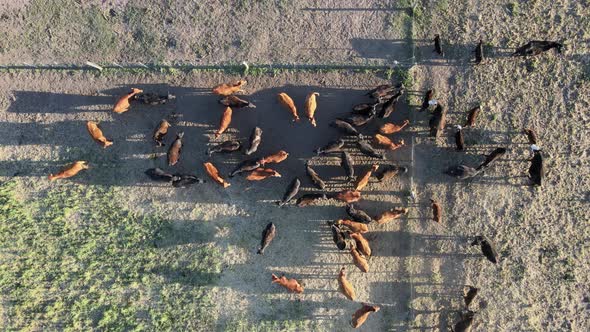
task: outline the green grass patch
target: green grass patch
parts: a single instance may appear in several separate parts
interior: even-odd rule
[[[4,300],[1,305],[4,318],[0,323],[7,330],[32,329],[77,331],[82,330],[199,330],[215,325],[216,319],[206,286],[216,283],[221,270],[219,252],[210,245],[199,244],[186,249],[174,244],[175,233],[170,231],[173,224],[154,215],[137,214],[124,208],[119,204],[119,195],[111,188],[60,183],[35,201],[22,201],[15,196],[16,182],[0,183],[0,291]]]

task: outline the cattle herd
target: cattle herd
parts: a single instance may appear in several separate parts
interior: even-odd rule
[[[346,181],[353,184],[353,190],[346,190],[336,193],[313,193],[303,194],[298,197],[301,181],[297,176],[292,180],[277,203],[279,207],[289,204],[295,199],[298,207],[313,205],[330,198],[346,202],[346,211],[350,218],[328,222],[334,243],[339,250],[349,252],[355,266],[362,272],[369,272],[368,259],[371,255],[371,246],[363,234],[369,231],[367,224],[382,225],[406,215],[409,208],[393,208],[373,217],[351,204],[361,199],[361,194],[372,176],[384,182],[407,172],[408,168],[391,164],[383,166],[376,164],[356,177],[351,155],[342,149],[346,142],[341,138],[315,149],[317,155],[338,155],[341,160],[340,164],[346,175]],[[378,118],[387,119],[394,111],[405,90],[403,85],[386,84],[378,86],[366,94],[372,101],[355,105],[349,117],[335,119],[329,124],[344,135],[356,137],[356,146],[363,155],[379,160],[387,159],[378,148],[394,151],[405,145],[404,140],[394,140],[387,135],[397,134],[410,124],[408,119],[399,124],[387,122],[381,125],[378,131],[367,136],[360,132],[362,127]],[[257,107],[252,103],[237,96],[247,82],[241,80],[228,84],[221,84],[212,89],[213,94],[221,96],[219,103],[226,107],[221,114],[219,126],[214,134],[217,139],[228,129],[231,123],[233,109]],[[228,174],[229,178],[245,173],[248,181],[258,181],[281,176],[275,169],[267,168],[269,164],[277,164],[287,159],[290,154],[282,150],[268,156],[251,158],[243,161]],[[237,140],[227,140],[209,148],[206,155],[241,152],[247,156],[254,155],[262,142],[263,130],[256,126],[252,131],[246,146]],[[429,122],[430,136],[437,138],[442,134],[446,125],[446,110],[436,99],[435,89],[425,91],[423,102],[417,111],[427,111],[432,114]],[[176,96],[147,93],[133,87],[131,92],[119,98],[112,111],[123,114],[129,110],[133,102],[155,105],[164,104]],[[492,151],[478,167],[459,165],[448,168],[444,173],[462,180],[469,179],[480,175],[496,160],[504,155],[508,149],[500,147]],[[524,129],[533,153],[528,173],[532,184],[540,186],[544,175],[543,159],[536,133],[531,129]],[[144,172],[151,180],[169,183],[175,187],[185,187],[206,181],[191,174],[171,174],[159,168],[152,168]],[[468,285],[464,291],[465,310],[461,312],[461,319],[451,328],[455,331],[469,331],[476,313],[468,308],[479,289]],[[533,41],[515,50],[514,56],[536,55],[553,48],[561,53],[562,45],[555,42]],[[454,135],[457,151],[465,151],[463,127],[474,127],[481,108],[478,106],[468,111],[464,126],[456,125]],[[495,265],[500,257],[489,238],[484,236],[476,236],[470,245],[479,246],[484,256]],[[174,166],[180,160],[183,143],[184,133],[178,132],[169,147],[167,155],[168,166]],[[77,161],[55,175],[49,175],[50,180],[69,178],[90,167],[86,161]],[[316,127],[317,92],[309,92],[304,104],[305,116],[312,126]],[[356,328],[362,325],[371,313],[379,311],[379,306],[364,304],[352,316],[351,325]],[[304,293],[304,288],[297,280],[272,274],[272,283],[276,283],[295,293]],[[103,134],[97,123],[88,120],[87,129],[92,138],[105,149],[113,144]],[[271,221],[263,231],[258,254],[264,254],[276,235],[276,226]],[[350,300],[356,300],[354,287],[346,278],[346,272],[343,266],[337,277],[341,292]],[[300,121],[298,110],[292,98],[282,91],[277,97],[280,104],[289,112],[294,122]],[[213,163],[208,161],[202,165],[213,181],[225,188],[231,185]],[[172,125],[163,119],[157,126],[152,137],[157,147],[165,146],[164,139]],[[326,190],[326,183],[311,166],[308,160],[305,164],[305,172],[313,184],[320,190]],[[442,224],[442,207],[435,199],[431,199],[432,221]],[[481,40],[475,50],[475,62],[479,65],[485,58]],[[436,34],[434,51],[444,57],[440,36]]]

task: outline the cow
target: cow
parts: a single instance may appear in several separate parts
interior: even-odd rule
[[[228,83],[221,84],[213,88],[212,91],[214,94],[224,96],[228,96],[236,93],[242,91],[242,87],[247,84],[247,80],[239,80],[239,81]]]
[[[300,119],[297,112],[297,109],[292,98],[285,93],[283,92],[282,92],[278,94],[278,99],[281,104],[288,109],[288,111],[292,114],[293,118],[293,122],[299,121]]]

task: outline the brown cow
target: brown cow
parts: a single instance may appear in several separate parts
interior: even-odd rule
[[[476,120],[481,110],[481,106],[479,105],[473,108],[468,112],[468,116],[465,126],[474,127],[475,125]]]
[[[54,175],[55,174],[50,174],[48,177],[50,181],[53,181],[57,179],[64,179],[72,177],[79,173],[81,170],[85,170],[89,168],[86,161],[76,161],[68,167],[63,169],[58,173]]]
[[[277,283],[282,286],[286,288],[288,291],[300,294],[304,291],[304,289],[299,283],[296,279],[289,279],[284,276],[284,275],[279,278],[274,274],[272,274],[272,283]]]
[[[216,138],[220,136],[229,126],[231,122],[232,116],[232,110],[230,107],[226,107],[221,117],[220,122],[219,129],[215,132],[215,136]]]
[[[102,132],[98,126],[98,124],[92,121],[88,121],[87,124],[87,128],[89,133],[92,138],[104,148],[110,146],[114,143],[105,138]]]
[[[433,215],[432,220],[438,223],[442,223],[442,210],[441,206],[436,200],[432,199],[430,199],[431,203],[431,206]]]
[[[286,94],[286,93],[283,92],[278,94],[278,98],[280,103],[287,108],[294,118],[292,122],[299,121],[299,116],[298,116],[296,107],[291,97]]]
[[[213,180],[221,185],[225,188],[229,187],[230,183],[226,182],[219,174],[218,170],[217,169],[212,163],[208,162],[207,162],[203,164],[207,173]]]
[[[404,208],[398,209],[399,208],[395,208],[384,212],[379,216],[375,218],[378,224],[384,224],[399,218],[404,215],[408,213],[408,208]]]
[[[119,98],[119,99],[114,106],[113,111],[120,114],[125,112],[129,110],[130,104],[131,99],[134,98],[135,95],[143,92],[144,91],[136,88],[132,88],[131,92]]]
[[[365,322],[371,312],[377,312],[380,310],[380,306],[371,306],[363,303],[363,306],[355,312],[352,316],[351,326],[354,328],[358,328],[359,327]]]
[[[346,278],[345,271],[345,267],[342,267],[339,273],[338,277],[338,281],[340,288],[341,292],[349,299],[353,301],[354,301],[356,297],[354,289],[351,284]]]
[[[375,134],[374,139],[375,143],[379,145],[386,146],[387,148],[388,149],[392,151],[404,146],[405,144],[404,139],[400,140],[397,144],[392,142],[388,137],[379,134]]]
[[[176,138],[173,142],[168,150],[167,157],[169,166],[173,166],[177,163],[178,163],[182,149],[183,144],[182,140],[185,132],[181,132],[177,134]]]
[[[372,252],[368,241],[359,233],[352,233],[351,232],[350,237],[355,240],[356,244],[356,246],[361,253],[366,257],[370,257]]]
[[[162,141],[164,136],[167,134],[169,126],[170,127],[171,127],[170,123],[166,120],[162,120],[159,125],[154,132],[153,137],[153,138],[156,143],[156,145],[160,147],[165,145]]]
[[[227,84],[221,84],[213,88],[212,92],[217,95],[226,96],[231,95],[240,91],[241,91],[241,88],[248,82],[245,80],[240,80],[235,82]]]
[[[343,225],[347,227],[354,233],[364,233],[368,232],[368,226],[365,224],[345,219],[339,219],[333,224],[338,225]]]
[[[353,258],[354,263],[361,271],[365,273],[369,271],[369,267],[367,261],[364,257],[360,255],[356,248],[352,248],[350,252]]]
[[[316,121],[314,117],[317,106],[316,100],[316,96],[319,96],[319,93],[315,92],[308,94],[305,104],[306,115],[309,120],[314,127],[316,127]]]
[[[260,165],[264,165],[268,163],[277,163],[277,164],[287,159],[289,153],[283,150],[280,150],[280,151],[276,153],[269,156],[265,157],[260,160]]]
[[[379,168],[379,164],[373,164],[372,166],[363,176],[359,177],[355,185],[355,190],[357,191],[361,191],[367,185],[372,174],[374,172]]]
[[[524,129],[523,131],[526,135],[530,144],[538,144],[539,141],[538,140],[536,132],[532,129]]]
[[[361,198],[361,193],[362,192],[358,191],[345,190],[338,193],[334,196],[334,198],[347,203],[358,202]]]
[[[250,102],[233,95],[230,95],[223,98],[218,101],[221,104],[229,107],[238,108],[242,108],[246,107],[251,108],[257,108],[255,107],[257,106]]]
[[[409,124],[409,120],[404,120],[400,126],[392,123],[386,123],[380,127],[379,132],[382,134],[393,134],[399,132]]]
[[[258,181],[266,179],[270,177],[281,177],[281,176],[277,171],[270,169],[266,168],[257,168],[249,174],[246,178],[247,180],[254,181]]]

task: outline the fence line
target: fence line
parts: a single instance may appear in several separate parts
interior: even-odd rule
[[[309,71],[318,70],[391,70],[397,68],[408,69],[414,65],[414,50],[412,50],[412,57],[398,61],[393,60],[391,65],[383,64],[362,64],[340,63],[325,64],[320,63],[316,64],[287,64],[283,63],[275,64],[247,64],[244,62],[240,64],[213,64],[209,65],[187,64],[154,64],[134,63],[120,64],[115,62],[107,63],[99,63],[87,62],[84,64],[31,64],[29,63],[0,65],[0,70],[96,70],[100,71],[105,69],[114,70],[132,70],[137,69],[157,71],[176,70],[184,70],[188,71],[193,70],[215,70],[244,72],[246,74],[255,70],[296,70]]]

